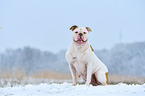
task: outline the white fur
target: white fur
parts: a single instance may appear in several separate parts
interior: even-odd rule
[[[91,78],[92,74],[96,74],[95,75],[98,81],[104,85],[106,85],[106,78],[105,73],[109,72],[108,71],[107,67],[103,64],[90,48],[90,44],[88,40],[88,32],[89,33],[85,27],[81,28],[76,28],[72,33],[72,37],[73,41],[71,45],[68,49],[66,53],[66,59],[69,64],[69,67],[72,75],[73,83],[75,86],[77,83],[77,74],[81,76],[85,81],[86,79],[86,85],[89,85],[91,81]],[[87,40],[84,44],[78,44],[73,40],[77,40],[77,38],[78,34],[74,33],[77,31],[79,33],[87,32],[87,34],[83,34],[84,38],[84,40]]]

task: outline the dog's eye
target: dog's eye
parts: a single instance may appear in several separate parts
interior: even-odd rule
[[[77,31],[74,33],[79,33]]]
[[[86,32],[83,33],[86,34]]]

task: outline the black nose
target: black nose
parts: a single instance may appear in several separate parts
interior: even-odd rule
[[[81,36],[84,34],[80,33],[78,34]]]

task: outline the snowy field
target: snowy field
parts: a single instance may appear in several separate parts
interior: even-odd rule
[[[81,85],[73,86],[71,85],[73,84],[64,82],[64,83],[61,84],[53,83],[52,84],[42,83],[38,85],[29,85],[13,87],[8,87],[0,88],[0,96],[145,96],[145,84],[141,85],[129,85],[121,83],[120,83],[116,85],[98,86],[89,86]]]

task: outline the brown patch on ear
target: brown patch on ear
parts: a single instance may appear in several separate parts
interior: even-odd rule
[[[92,32],[92,30],[88,27],[86,27],[86,28],[88,32]]]
[[[76,25],[74,25],[69,29],[73,31],[74,30],[79,27]]]
[[[109,82],[108,77],[108,71],[106,74],[105,72],[106,78],[107,81],[106,82],[108,86],[109,84],[108,80]]]

